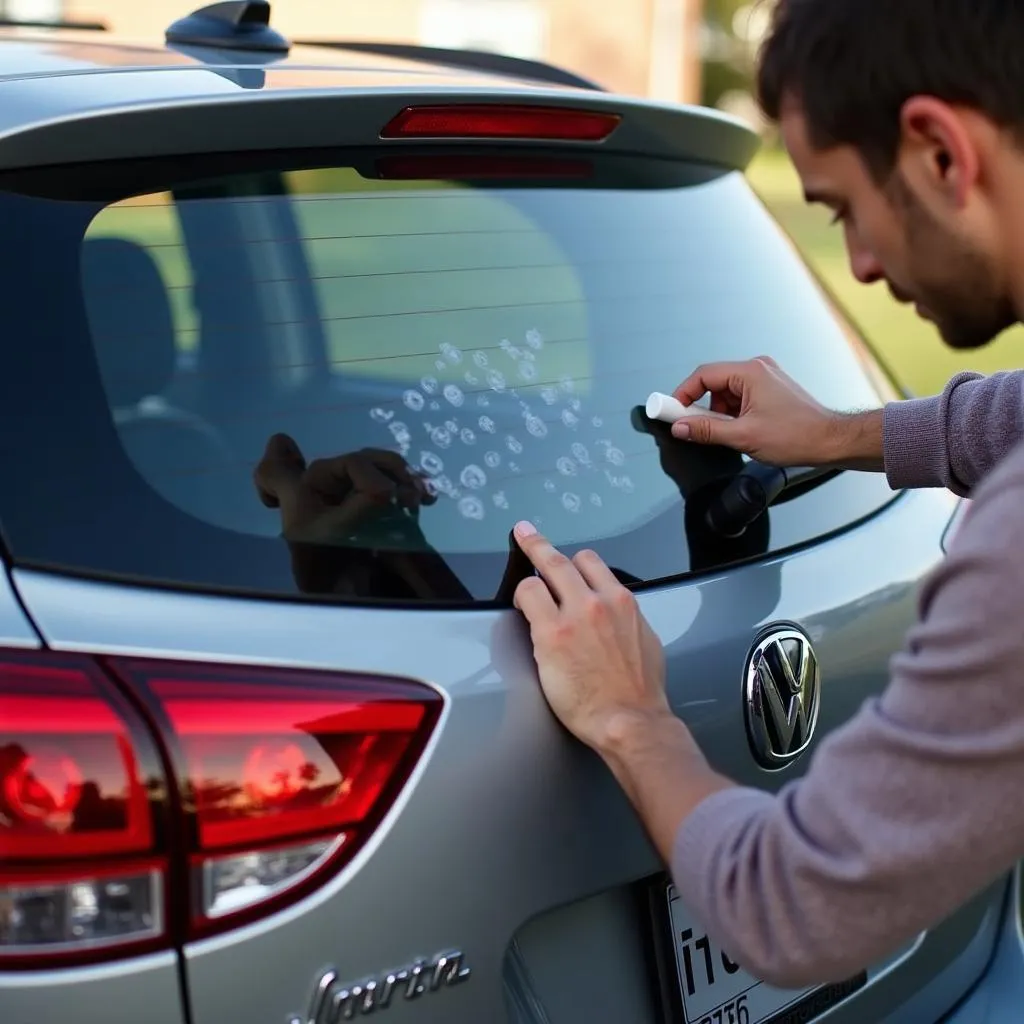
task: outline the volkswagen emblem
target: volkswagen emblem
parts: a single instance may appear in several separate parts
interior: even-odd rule
[[[755,645],[747,661],[744,684],[744,699],[747,729],[755,756],[762,767],[775,770],[786,767],[809,747],[817,721],[820,699],[820,675],[818,661],[809,639],[795,628],[772,630]]]

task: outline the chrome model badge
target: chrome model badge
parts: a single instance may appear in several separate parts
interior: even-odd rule
[[[809,746],[817,722],[820,699],[820,675],[818,661],[808,637],[794,628],[773,630],[756,645],[748,658],[744,683],[744,700],[748,735],[757,760],[766,769],[779,769],[792,762]]]
[[[470,976],[471,969],[465,965],[463,952],[453,951],[435,957],[431,960],[420,959],[405,967],[352,984],[340,984],[337,972],[331,968],[322,973],[314,989],[306,1015],[289,1017],[288,1024],[339,1024],[389,1007],[396,999],[413,1000],[462,983]]]

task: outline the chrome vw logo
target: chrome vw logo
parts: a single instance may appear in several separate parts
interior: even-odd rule
[[[748,735],[757,760],[766,769],[780,769],[795,760],[809,745],[817,721],[820,698],[820,676],[818,662],[810,642],[804,634],[794,629],[778,629],[765,636],[751,652],[746,666],[744,698]]]

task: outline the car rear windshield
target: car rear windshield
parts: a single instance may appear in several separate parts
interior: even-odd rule
[[[627,582],[641,585],[727,565],[812,541],[870,515],[890,497],[882,480],[844,474],[780,506],[744,537],[727,543],[709,535],[695,510],[711,486],[743,468],[739,456],[676,442],[638,409],[652,390],[670,391],[701,362],[769,354],[822,401],[837,408],[872,408],[881,400],[865,355],[737,172],[652,159],[427,151],[311,154],[169,164],[95,165],[0,181],[8,361],[1,385],[9,426],[0,454],[2,522],[8,547],[16,563],[145,582],[270,595],[400,602],[485,602],[507,598],[510,528],[528,517],[568,552],[595,547]]]

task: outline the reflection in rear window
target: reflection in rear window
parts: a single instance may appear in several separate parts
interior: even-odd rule
[[[35,538],[35,549],[65,545],[61,564],[171,582],[254,591],[387,599],[486,600],[496,594],[507,565],[509,530],[527,516],[567,549],[596,546],[630,582],[646,582],[701,567],[700,541],[685,529],[683,507],[691,493],[738,468],[731,455],[692,450],[649,431],[635,410],[652,390],[670,391],[698,362],[770,353],[826,402],[843,408],[876,405],[879,400],[839,325],[738,175],[609,159],[587,183],[381,181],[350,167],[240,174],[102,204],[62,203],[63,217],[81,217],[78,258],[86,328],[74,342],[88,351],[93,376],[80,382],[102,400],[107,422],[95,437],[97,491],[110,516],[108,528],[51,521],[64,540]],[[877,508],[881,491],[836,481],[827,500],[809,495],[779,509],[756,554],[809,539]],[[724,563],[734,557],[723,548],[709,560]]]

